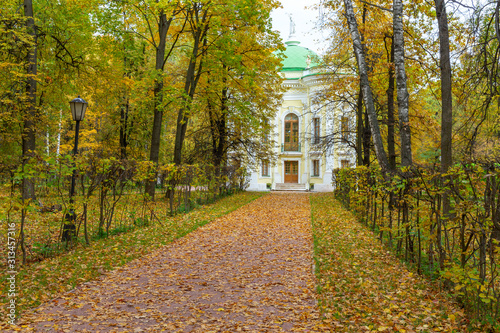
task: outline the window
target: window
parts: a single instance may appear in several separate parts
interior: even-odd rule
[[[319,144],[320,142],[320,118],[313,118],[313,144]]]
[[[341,168],[348,168],[350,167],[350,163],[349,160],[341,160]]]
[[[342,116],[341,119],[341,138],[342,142],[347,142],[349,137],[349,121],[348,117],[344,116]]]
[[[268,177],[270,176],[269,171],[269,162],[267,161],[263,161],[262,164],[262,176],[264,177]]]
[[[299,151],[299,145],[298,141],[299,136],[298,125],[298,118],[296,114],[290,113],[285,118],[285,134],[284,147],[284,151]]]
[[[314,160],[312,161],[313,163],[313,175],[311,175],[317,177],[320,176],[320,165],[319,160]]]

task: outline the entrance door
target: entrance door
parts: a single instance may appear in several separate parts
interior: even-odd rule
[[[284,179],[285,183],[298,183],[298,161],[285,161],[285,175]]]

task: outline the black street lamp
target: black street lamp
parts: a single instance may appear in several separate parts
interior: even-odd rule
[[[76,121],[75,132],[75,141],[73,155],[76,156],[78,152],[78,143],[79,133],[80,121],[83,120],[88,103],[79,96],[68,103],[70,104],[73,120]],[[70,192],[70,203],[73,203],[73,197],[75,190],[75,186],[76,170],[74,170],[72,176]]]
[[[62,241],[70,241],[73,237],[74,233],[76,229],[75,223],[76,219],[76,214],[74,210],[73,204],[74,202],[73,198],[75,191],[76,169],[75,167],[72,174],[70,192],[70,210],[65,216],[66,223],[64,224],[62,236]],[[78,144],[80,121],[83,120],[88,103],[79,96],[68,103],[70,104],[73,120],[76,121],[75,132],[75,141],[73,153],[74,157],[78,154]]]

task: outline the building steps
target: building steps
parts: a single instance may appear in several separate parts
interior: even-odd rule
[[[306,184],[296,183],[276,183],[275,186],[275,190],[278,191],[307,191],[306,186]]]

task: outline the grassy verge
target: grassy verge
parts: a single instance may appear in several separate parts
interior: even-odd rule
[[[351,213],[343,208],[334,198],[332,193],[310,195],[313,228],[316,274],[318,281],[319,304],[325,321],[337,332],[462,332],[467,330],[464,312],[435,289],[432,283],[412,272],[403,264],[377,240],[373,233],[360,224]]]
[[[103,273],[125,264],[195,230],[219,217],[227,214],[263,195],[263,193],[243,192],[223,198],[212,204],[201,207],[187,214],[180,214],[147,227],[137,228],[131,231],[92,242],[90,246],[79,245],[74,249],[57,257],[30,264],[19,269],[16,280],[17,296],[17,315],[29,308],[35,307],[61,293],[72,289],[77,285],[96,278]],[[0,313],[6,318],[8,299],[8,290],[7,273],[4,271],[0,280],[2,284]]]

